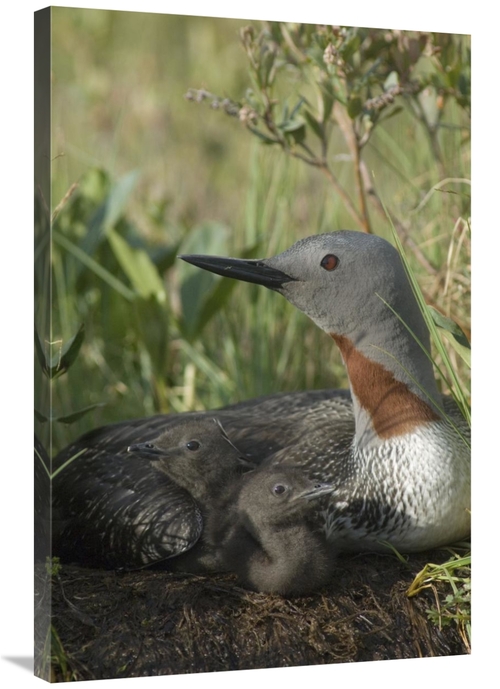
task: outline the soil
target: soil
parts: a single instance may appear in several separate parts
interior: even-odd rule
[[[410,599],[405,593],[415,576],[427,562],[442,562],[449,558],[448,552],[435,552],[409,556],[406,564],[391,555],[341,555],[333,582],[319,593],[289,599],[250,591],[240,587],[233,575],[192,575],[153,570],[129,572],[102,571],[64,565],[51,577],[42,563],[35,566],[35,673],[52,681],[83,680],[191,673],[465,654],[469,652],[467,641],[454,622],[441,629],[429,620],[426,610],[436,605],[436,595],[446,596],[447,590],[427,589]],[[51,639],[52,667],[44,662],[47,637]]]

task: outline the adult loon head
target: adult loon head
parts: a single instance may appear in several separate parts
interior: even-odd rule
[[[400,258],[395,248],[382,238],[353,231],[339,231],[304,238],[276,257],[267,259],[249,260],[204,256],[180,256],[188,262],[221,275],[263,285],[282,294],[335,340],[344,359],[356,405],[357,441],[363,443],[408,433],[420,424],[440,418],[441,401],[430,362],[426,353],[429,349],[429,333],[417,304]]]

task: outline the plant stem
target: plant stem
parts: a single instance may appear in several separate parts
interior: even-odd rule
[[[429,274],[436,275],[438,271],[428,260],[417,244],[411,238],[407,229],[400,220],[391,213],[383,204],[374,186],[365,163],[361,160],[360,168],[367,194],[375,208],[381,216],[386,218],[389,216],[391,221],[402,240],[404,244],[410,248],[417,259]]]
[[[318,159],[317,165],[330,182],[342,200],[347,210],[351,216],[361,227],[365,228],[365,219],[359,212],[354,205],[350,197],[331,170],[326,161],[319,161]]]
[[[422,124],[428,138],[432,152],[436,161],[441,177],[445,177],[446,173],[441,150],[438,139],[438,126],[441,110],[438,116],[438,121],[434,126],[429,122],[422,105],[417,95],[411,98],[410,101],[413,106],[413,110],[417,118]]]
[[[355,181],[359,201],[361,224],[363,230],[367,233],[372,233],[372,230],[367,207],[361,167],[362,163],[360,155],[360,148],[358,138],[354,129],[353,122],[345,112],[345,110],[337,101],[334,106],[333,112],[349,149],[353,160]]]

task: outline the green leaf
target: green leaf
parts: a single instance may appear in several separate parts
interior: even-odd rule
[[[297,114],[304,103],[308,103],[305,97],[301,96],[297,104],[296,105],[293,109],[288,119],[293,120]]]
[[[110,229],[108,232],[108,239],[118,262],[129,279],[135,290],[143,299],[147,299],[151,296],[155,296],[159,302],[165,301],[166,297],[163,282],[154,264],[148,255],[146,251],[140,248],[133,248],[124,238],[120,236],[116,230]]]
[[[384,91],[386,91],[391,87],[399,85],[399,76],[397,72],[396,71],[392,71],[387,77],[384,82],[383,87]]]
[[[91,168],[84,174],[79,183],[79,188],[81,195],[92,202],[97,205],[102,203],[108,192],[110,184],[109,174],[101,168],[97,167],[98,168]]]
[[[265,88],[271,85],[274,79],[274,74],[271,73],[275,62],[276,54],[272,49],[267,49],[261,58],[261,62],[258,74],[258,77],[260,82],[261,88]]]
[[[393,109],[386,111],[380,116],[379,121],[380,122],[385,121],[398,114],[402,111],[404,110],[403,106],[397,106],[393,107]]]
[[[214,316],[227,302],[232,292],[237,284],[237,280],[220,279],[208,294],[200,307],[195,325],[192,331],[193,336],[197,337]]]
[[[46,423],[49,419],[48,417],[43,414],[35,408],[34,409],[34,414],[37,420],[41,423]]]
[[[324,51],[326,47],[323,41],[320,46],[320,42],[318,42],[305,51],[305,55],[307,55],[308,60],[321,70],[325,69],[324,55]]]
[[[304,112],[305,119],[307,123],[319,139],[323,141],[324,137],[324,132],[322,124],[318,121],[310,111],[306,110]]]
[[[114,227],[116,223],[119,219],[123,212],[130,195],[136,185],[140,175],[139,171],[134,170],[122,177],[113,187],[106,201],[106,207],[103,224],[105,228]]]
[[[359,33],[357,28],[353,28],[349,30],[349,31],[345,40],[340,47],[340,52],[344,61],[349,63],[351,59],[358,50],[361,40]]]
[[[347,105],[347,111],[350,118],[353,119],[362,112],[362,101],[359,95],[354,95],[349,97]]]
[[[260,75],[252,69],[248,70],[248,74],[251,84],[251,90],[253,97],[253,102],[248,98],[250,104],[258,111],[263,106],[262,97],[262,89],[260,81]],[[253,104],[254,102],[257,106],[256,108]]]
[[[336,96],[333,82],[329,78],[319,83],[322,101],[322,123],[324,124],[327,122],[331,115]]]
[[[105,406],[105,403],[96,403],[70,414],[62,416],[53,416],[55,415],[46,416],[40,412],[35,407],[34,412],[35,416],[40,423],[45,423],[49,421],[53,422],[57,422],[69,425],[77,421],[93,409],[100,407]]]
[[[35,329],[35,350],[43,371],[48,378],[53,379],[63,374],[69,369],[76,359],[82,344],[84,340],[85,334],[84,324],[82,322],[76,334],[72,337],[62,346],[58,346],[58,352],[53,356],[47,357],[36,328]],[[57,345],[62,344],[58,340]],[[56,343],[50,343],[51,347]]]
[[[59,374],[66,372],[69,369],[76,359],[80,350],[82,344],[85,338],[85,330],[84,323],[82,323],[79,328],[76,334],[63,346],[59,363]]]
[[[56,417],[51,417],[51,420],[68,425],[72,424],[80,419],[93,409],[105,406],[105,403],[96,403],[79,410],[68,415]]]
[[[182,318],[181,327],[186,337],[191,338],[200,331],[198,324],[204,303],[220,278],[213,274],[196,268],[184,262],[179,261],[177,268],[181,284],[180,292],[182,307]],[[194,229],[188,236],[181,247],[182,253],[196,253],[218,255],[227,255],[227,242],[229,234],[229,230],[221,224],[213,222],[204,224]]]
[[[296,131],[305,126],[305,120],[301,117],[296,117],[298,118],[288,120],[276,126],[284,132],[292,132]]]
[[[220,276],[201,270],[183,262],[179,262],[178,272],[181,282],[182,319],[179,325],[184,337],[191,341],[198,337],[202,330],[227,301],[233,289],[237,286],[237,281],[224,279]],[[217,223],[206,223],[191,233],[182,247],[182,253],[200,253],[212,255],[227,255],[227,241],[229,232],[226,227]],[[252,258],[261,246],[256,244],[240,254],[240,258]]]
[[[139,175],[139,171],[132,171],[123,177],[112,187],[110,192],[103,204],[97,209],[89,223],[87,232],[79,244],[79,248],[88,255],[91,256],[102,241],[109,230],[114,227],[123,213],[127,201],[131,193],[137,182]]]
[[[74,244],[61,234],[53,230],[52,235],[54,240],[68,251],[84,265],[91,270],[104,281],[119,293],[127,299],[132,302],[136,295],[118,279],[80,248]]]
[[[458,88],[460,92],[463,96],[470,96],[471,86],[469,76],[462,72],[458,78]]]
[[[302,143],[304,141],[306,137],[307,131],[305,124],[302,125],[302,126],[293,130],[289,132],[288,131],[288,135],[292,137],[295,143],[298,144]]]
[[[216,284],[212,290],[207,296],[200,310],[199,316],[196,328],[196,332],[198,335],[215,314],[225,305],[229,298],[238,281],[229,279],[230,280],[220,279]],[[258,244],[242,252],[240,258],[251,258],[255,257],[261,244]]]
[[[273,144],[280,143],[279,139],[272,137],[269,136],[265,134],[261,131],[252,126],[248,126],[248,129],[255,135],[265,144]]]
[[[434,307],[427,305],[429,311],[435,324],[439,327],[450,333],[460,345],[470,350],[470,344],[465,334],[458,324],[457,324],[451,319],[445,316],[435,309]]]
[[[161,303],[153,296],[148,299],[137,298],[132,307],[134,313],[140,340],[145,346],[150,356],[153,368],[153,375],[157,378],[165,379],[167,376],[167,369],[169,349],[168,329],[169,327],[169,315],[167,302]]]
[[[457,352],[469,367],[471,366],[471,348],[466,336],[460,327],[451,319],[444,316],[431,306],[427,305],[427,308],[435,324],[440,328],[443,335]]]
[[[181,242],[180,240],[173,245],[156,247],[149,251],[149,255],[156,266],[159,273],[161,275],[169,270],[174,265],[178,255]]]
[[[49,374],[49,366],[45,354],[42,342],[41,342],[36,326],[35,327],[35,351],[43,372],[47,375]]]
[[[287,138],[291,138],[297,143],[301,143],[305,139],[306,135],[306,124],[304,118],[300,117],[296,117],[294,120],[290,119],[279,124],[278,127],[284,133]]]

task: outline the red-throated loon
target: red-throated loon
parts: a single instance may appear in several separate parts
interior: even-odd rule
[[[400,550],[409,551],[436,547],[466,537],[470,530],[470,462],[469,429],[458,409],[439,394],[428,353],[430,349],[428,330],[411,288],[398,252],[382,238],[353,231],[339,231],[305,238],[274,258],[259,260],[247,260],[206,256],[183,256],[189,263],[222,275],[262,285],[279,292],[330,335],[339,348],[349,377],[355,427],[353,438],[336,451],[326,452],[320,447],[313,457],[305,454],[301,464],[316,477],[335,484],[325,516],[325,529],[328,539],[340,547],[360,549],[380,549],[380,541],[387,541]],[[324,445],[336,440],[337,419],[332,413],[329,430],[324,433]],[[286,447],[265,462],[289,462]]]
[[[470,531],[470,430],[452,400],[439,395],[431,364],[424,349],[429,350],[429,335],[397,252],[385,239],[347,230],[305,238],[272,259],[249,260],[204,256],[183,256],[185,261],[219,274],[262,285],[279,292],[329,334],[340,349],[349,376],[350,390],[327,390],[277,394],[240,403],[218,411],[152,417],[123,422],[91,431],[64,450],[57,459],[59,465],[77,452],[85,450],[75,461],[75,470],[87,462],[109,462],[108,500],[120,493],[120,479],[112,477],[112,457],[120,459],[130,445],[148,441],[187,418],[192,420],[216,415],[239,451],[256,464],[300,466],[307,477],[334,486],[322,513],[324,533],[334,549],[381,550],[386,542],[403,551],[411,552],[440,546],[466,537]],[[68,497],[82,491],[84,486],[73,481]],[[163,499],[168,506],[170,498],[165,492]],[[192,496],[182,494],[187,505]]]

